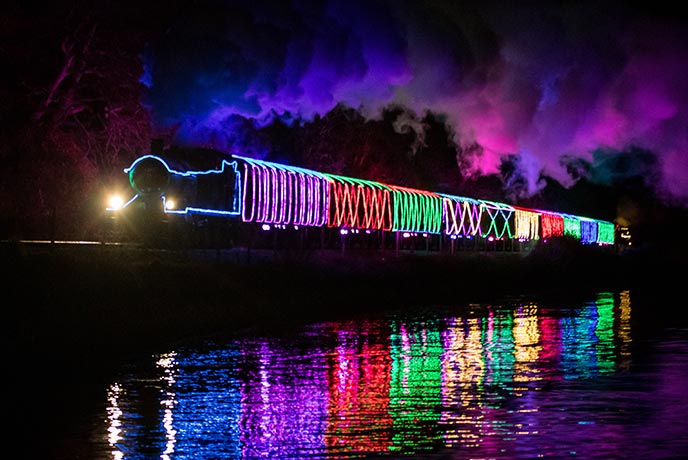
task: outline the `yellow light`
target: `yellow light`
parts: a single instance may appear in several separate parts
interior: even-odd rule
[[[115,210],[119,210],[123,206],[124,202],[123,198],[119,195],[111,195],[108,200],[109,208]]]
[[[167,199],[165,202],[165,206],[167,210],[171,210],[175,209],[176,205],[176,203],[171,199]]]

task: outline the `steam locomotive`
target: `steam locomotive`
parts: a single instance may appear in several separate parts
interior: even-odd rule
[[[212,149],[175,147],[137,157],[125,170],[131,191],[128,200],[113,200],[106,210],[121,232],[139,235],[147,239],[195,245],[211,242],[215,245],[247,244],[270,232],[298,235],[300,243],[342,247],[347,242],[373,241],[380,245],[422,241],[428,249],[458,244],[485,247],[501,243],[505,247],[558,237],[572,238],[582,244],[613,245],[615,238],[615,226],[612,222],[552,211],[513,206],[504,203],[404,187],[229,154]]]

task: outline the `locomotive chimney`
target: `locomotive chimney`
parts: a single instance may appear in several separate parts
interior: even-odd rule
[[[151,145],[150,150],[151,154],[157,155],[161,155],[163,152],[164,147],[164,143],[163,139],[157,138],[151,140]]]

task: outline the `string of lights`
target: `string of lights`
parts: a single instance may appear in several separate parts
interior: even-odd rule
[[[540,214],[536,212],[520,208],[516,208],[515,213],[515,228],[516,238],[520,240],[534,240],[539,239],[540,229]]]
[[[393,231],[432,233],[440,233],[442,226],[442,219],[443,201],[441,196],[435,193],[426,191],[396,186],[390,186],[393,192],[394,202],[394,214]]]
[[[272,224],[289,224],[309,226],[322,226],[327,223],[328,211],[329,180],[324,174],[309,170],[253,159],[238,157],[244,161],[244,199],[242,209],[242,221],[247,222],[254,222]]]
[[[287,225],[337,228],[402,232],[406,235],[417,234],[445,234],[453,238],[478,236],[489,239],[515,239],[527,241],[563,236],[574,238],[584,244],[612,245],[615,240],[615,225],[611,222],[563,213],[512,206],[504,203],[438,193],[317,171],[234,155],[228,161],[226,155],[219,157],[216,167],[204,170],[181,166],[192,162],[169,161],[163,156],[143,155],[124,170],[129,176],[134,196],[118,206],[111,206],[106,209],[112,212],[130,206],[146,205],[150,198],[162,200],[160,208],[167,214],[204,214],[222,216],[241,216],[242,222],[281,226]]]
[[[474,236],[480,233],[480,224],[483,208],[478,200],[470,198],[447,195],[442,195],[443,199],[443,220],[445,224],[445,229],[444,233],[448,235]]]
[[[484,223],[487,228],[482,231],[482,237],[487,238],[493,238],[500,239],[505,237],[510,238],[514,237],[511,227],[510,218],[516,209],[507,204],[490,201],[480,200],[483,211],[481,215],[489,217]]]
[[[613,223],[600,220],[597,220],[598,230],[597,243],[602,244],[614,244],[615,238],[615,227]]]
[[[581,221],[578,217],[566,214],[568,215],[564,215],[564,236],[568,236],[578,240],[582,239],[581,238]]]
[[[596,220],[588,219],[580,219],[581,229],[581,242],[585,244],[596,243],[598,238],[598,224]]]
[[[335,175],[329,174],[325,175],[330,179],[330,209],[328,227],[347,227],[363,229],[372,229],[390,231],[392,227],[392,206],[391,189],[381,183]]]
[[[552,212],[543,211],[539,211],[541,218],[541,228],[542,238],[545,239],[552,237],[564,236],[564,218],[561,214]]]

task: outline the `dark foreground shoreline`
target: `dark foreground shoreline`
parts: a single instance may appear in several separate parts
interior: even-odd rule
[[[157,348],[215,334],[267,327],[284,328],[305,322],[340,318],[372,311],[487,301],[513,295],[550,295],[587,296],[596,291],[643,287],[655,290],[656,279],[669,283],[684,259],[676,254],[635,253],[619,254],[613,249],[564,244],[538,245],[528,253],[468,252],[459,254],[331,253],[299,253],[235,250],[168,251],[106,245],[78,246],[3,244],[2,251],[6,299],[5,308],[11,354],[30,353],[84,355],[113,351],[122,352]]]

